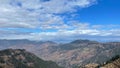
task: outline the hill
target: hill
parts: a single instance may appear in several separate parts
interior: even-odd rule
[[[23,49],[8,49],[0,51],[0,68],[62,68],[60,67],[55,63],[51,61],[45,61],[39,58],[33,54],[28,52]]]

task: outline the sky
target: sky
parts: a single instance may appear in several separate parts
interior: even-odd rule
[[[23,39],[48,41],[49,40],[50,41],[65,42],[74,40],[79,39],[85,39],[101,41],[120,41],[120,6],[120,0],[0,0],[0,39]]]

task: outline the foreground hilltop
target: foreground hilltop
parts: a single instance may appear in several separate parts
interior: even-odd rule
[[[111,58],[110,60],[105,62],[101,64],[91,63],[84,66],[79,68],[120,68],[120,56],[119,55],[115,55],[117,56]]]
[[[120,68],[120,56],[118,55],[114,57],[110,60],[108,61],[107,62],[105,65],[101,66],[101,68]]]
[[[62,68],[60,67],[55,63],[50,61],[45,61],[39,58],[33,54],[28,52],[23,49],[8,49],[0,51],[0,68]]]

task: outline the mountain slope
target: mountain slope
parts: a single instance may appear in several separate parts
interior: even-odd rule
[[[89,63],[92,63],[101,64],[105,62],[114,56],[118,54],[119,56],[120,52],[120,43],[118,42],[101,43],[99,42],[87,40],[76,40],[74,41],[69,43],[61,44],[57,46],[52,46],[44,48],[46,49],[39,50],[39,54],[36,50],[36,53],[35,54],[44,59],[48,60],[52,60],[58,63],[59,65],[64,66],[67,68],[73,68],[77,66],[81,66],[85,65]]]
[[[8,49],[0,51],[0,68],[62,68],[60,67],[55,63],[50,61],[45,61],[41,59],[40,59],[36,56],[33,54],[28,52],[23,49],[13,49],[15,50],[11,49]]]

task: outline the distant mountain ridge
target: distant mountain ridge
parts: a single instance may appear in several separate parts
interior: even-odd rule
[[[96,41],[86,40],[78,39],[80,40],[75,40],[70,43],[99,43]]]

